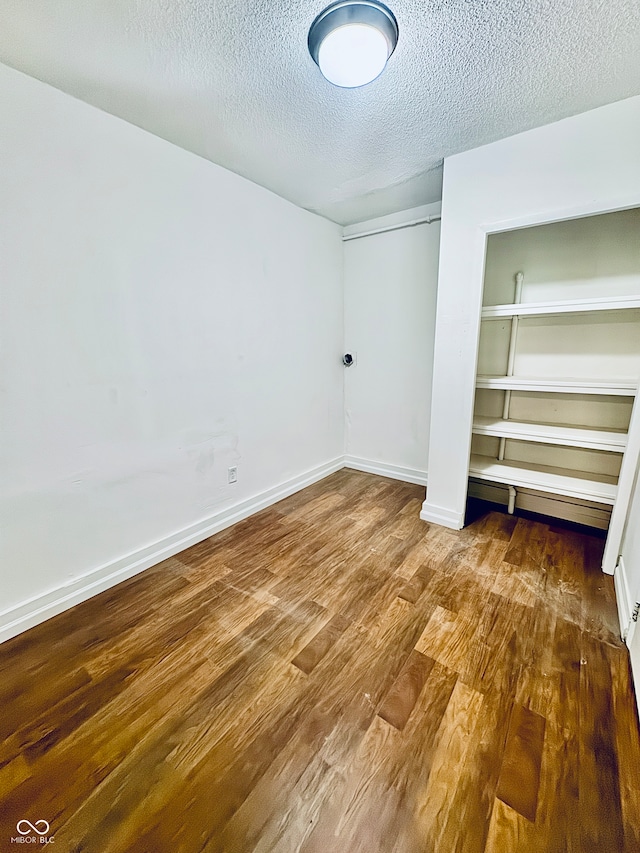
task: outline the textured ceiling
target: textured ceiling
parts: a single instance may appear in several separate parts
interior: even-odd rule
[[[439,199],[443,157],[640,92],[640,0],[388,0],[400,27],[399,44],[384,74],[367,87],[341,91],[325,82],[308,54],[306,41],[309,24],[327,3],[322,0],[0,0],[0,60],[255,181],[297,204],[345,225]]]

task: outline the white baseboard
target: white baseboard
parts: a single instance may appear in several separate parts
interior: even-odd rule
[[[344,456],[344,467],[360,471],[390,478],[427,487],[427,472],[422,470],[387,464],[349,455]]]
[[[632,616],[634,605],[629,588],[624,562],[621,555],[614,571],[614,583],[619,619],[621,636],[628,646],[630,645],[637,623],[633,621]]]
[[[434,523],[451,529],[458,530],[462,529],[464,525],[464,513],[460,514],[442,507],[436,505],[430,504],[425,499],[420,514],[420,518],[425,521]]]
[[[344,467],[344,457],[338,457],[268,490],[225,509],[201,521],[175,532],[151,545],[96,568],[76,579],[55,589],[34,597],[0,613],[0,643],[125,580],[197,543],[337,471]]]

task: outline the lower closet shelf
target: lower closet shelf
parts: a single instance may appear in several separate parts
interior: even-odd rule
[[[498,483],[581,499],[610,505],[614,504],[617,491],[616,478],[604,475],[596,480],[595,475],[566,469],[508,461],[501,461],[484,456],[472,455],[470,461],[469,476]]]

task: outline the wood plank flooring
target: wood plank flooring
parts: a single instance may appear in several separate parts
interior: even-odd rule
[[[57,853],[173,853],[266,851],[312,853],[596,853],[640,852],[640,741],[626,649],[620,641],[611,579],[599,572],[602,539],[480,509],[466,529],[456,533],[418,520],[423,489],[357,472],[345,470],[0,646],[0,851],[14,850],[17,821],[48,821]]]

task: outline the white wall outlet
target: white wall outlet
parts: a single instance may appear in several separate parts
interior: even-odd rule
[[[228,469],[228,484],[232,484],[237,482],[237,466],[230,466]]]

